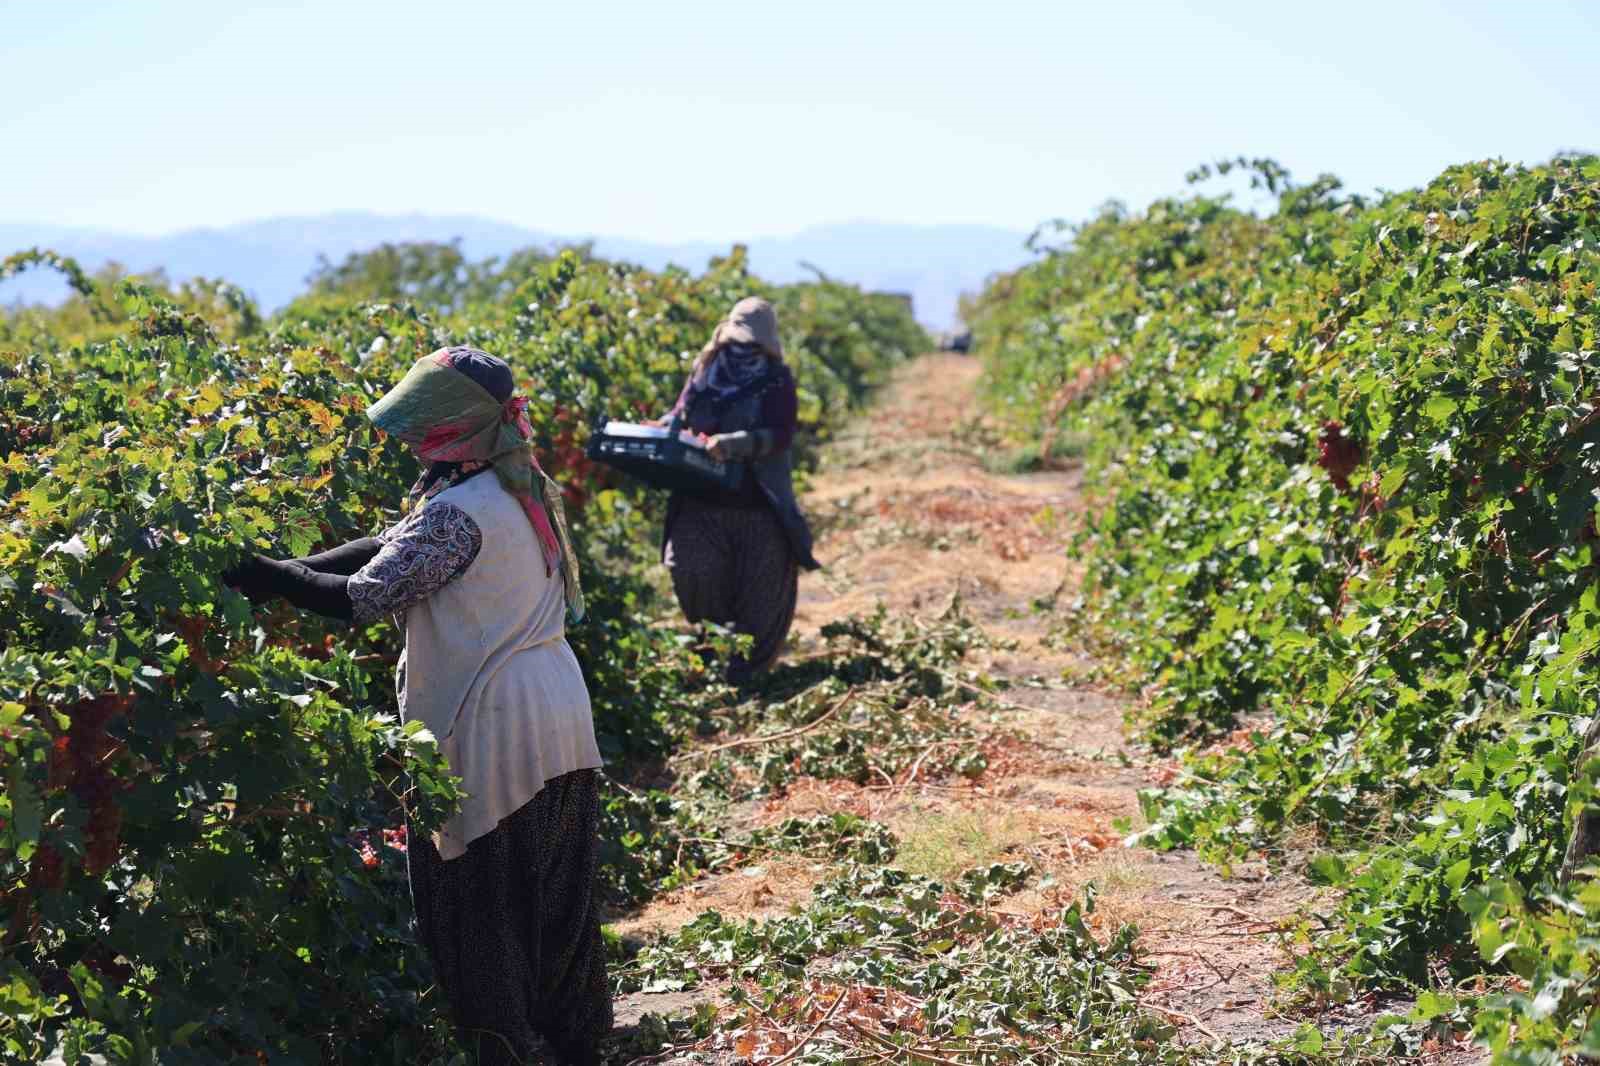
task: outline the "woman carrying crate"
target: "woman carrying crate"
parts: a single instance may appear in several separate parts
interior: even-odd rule
[[[744,477],[736,488],[711,496],[678,492],[670,498],[663,537],[663,561],[670,571],[677,600],[688,621],[724,624],[752,638],[752,650],[728,664],[727,678],[741,684],[774,663],[787,636],[796,608],[798,568],[819,568],[812,554],[812,536],[793,492],[790,451],[797,423],[797,398],[794,378],[783,358],[776,313],[769,301],[754,297],[739,301],[716,329],[699,355],[674,408],[661,421],[668,424],[675,416],[688,428],[709,438],[708,449],[715,458],[746,464]]]
[[[565,636],[565,617],[583,614],[575,560],[562,518],[559,491],[533,460],[525,400],[513,394],[513,374],[504,362],[476,349],[455,346],[427,355],[367,413],[376,426],[407,442],[429,466],[413,490],[416,507],[385,533],[303,559],[276,560],[257,555],[222,576],[255,603],[280,595],[299,607],[360,625],[391,615],[403,616],[407,645],[396,676],[402,714],[427,724],[467,795],[458,813],[433,837],[408,832],[409,872],[418,930],[463,1040],[481,1064],[529,1062],[542,1035],[565,1063],[598,1063],[598,1042],[613,1023],[596,895],[600,761],[584,678]]]

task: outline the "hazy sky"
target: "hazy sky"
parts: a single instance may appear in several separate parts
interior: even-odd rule
[[[1450,162],[1492,156],[1537,161],[1562,148],[1600,148],[1600,2],[1193,3],[845,2],[547,2],[91,3],[1,0],[0,219],[98,226],[144,233],[341,208],[481,214],[541,229],[675,240],[778,234],[826,221],[979,222],[1026,228],[1049,216],[1081,217],[1112,196],[1136,205],[1178,188],[1194,163],[1230,154],[1273,155],[1304,179],[1331,170],[1355,188],[1402,187],[1425,181]]]

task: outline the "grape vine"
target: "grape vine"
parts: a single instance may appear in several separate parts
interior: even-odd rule
[[[402,259],[427,275],[415,286],[381,254],[325,271],[299,301],[267,317],[228,284],[88,276],[67,259],[37,250],[4,261],[0,277],[38,266],[63,270],[79,294],[62,308],[20,309],[0,317],[0,915],[0,1060],[29,1061],[94,1053],[124,1062],[424,1062],[449,1059],[450,1029],[411,930],[403,857],[405,814],[425,829],[444,818],[457,793],[428,734],[396,719],[389,671],[401,638],[389,622],[346,631],[283,608],[257,613],[216,576],[246,550],[294,555],[374,532],[393,517],[417,468],[403,449],[368,426],[361,412],[417,358],[447,343],[471,343],[507,358],[529,396],[544,465],[565,484],[590,593],[590,617],[571,636],[590,683],[603,753],[620,774],[634,761],[661,757],[696,720],[709,682],[701,660],[659,621],[664,608],[643,564],[652,559],[660,504],[581,458],[591,417],[657,414],[672,403],[689,359],[735,299],[755,292],[770,296],[783,313],[810,448],[891,364],[922,347],[922,333],[897,303],[829,282],[774,288],[749,275],[739,249],[698,276],[587,259],[571,252],[458,269],[426,251]]]
[[[1490,161],[1451,168],[1425,187],[1372,198],[1344,195],[1333,178],[1296,186],[1279,168],[1251,162],[1278,195],[1276,212],[1258,217],[1205,194],[1101,214],[1030,266],[997,281],[970,307],[994,402],[1030,434],[1062,424],[1087,438],[1098,516],[1079,544],[1088,568],[1086,609],[1063,622],[1108,641],[1153,699],[1142,724],[1154,744],[1190,751],[1178,781],[1144,796],[1151,846],[1195,845],[1219,863],[1261,848],[1341,891],[1330,927],[1308,914],[1297,976],[1302,990],[1327,999],[1374,987],[1412,995],[1418,1019],[1470,1024],[1505,1062],[1566,1062],[1592,1031],[1599,918],[1591,870],[1569,891],[1554,882],[1569,827],[1595,791],[1580,745],[1600,690],[1595,534],[1600,463],[1600,158],[1569,157],[1531,168]],[[1209,739],[1243,726],[1245,742],[1206,748]],[[1284,849],[1294,829],[1316,841],[1310,853]]]

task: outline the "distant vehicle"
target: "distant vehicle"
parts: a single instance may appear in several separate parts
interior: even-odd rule
[[[943,331],[937,334],[935,338],[939,350],[963,353],[970,352],[972,337],[970,329],[962,329]]]

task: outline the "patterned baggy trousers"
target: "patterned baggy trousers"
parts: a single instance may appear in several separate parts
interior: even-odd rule
[[[408,832],[410,879],[420,939],[432,961],[438,983],[451,1009],[462,1044],[484,1065],[532,1063],[540,1035],[567,1061],[584,1062],[613,1024],[596,888],[599,808],[598,771],[580,770],[549,780],[534,798],[498,824],[495,830],[470,842],[464,855],[444,862],[428,836]]]
[[[727,679],[738,684],[770,666],[778,656],[794,618],[798,587],[798,567],[780,522],[769,507],[721,505],[691,498],[683,500],[670,528],[664,556],[680,608],[691,623],[706,621],[728,626],[754,639],[748,656],[735,658],[728,666]]]

